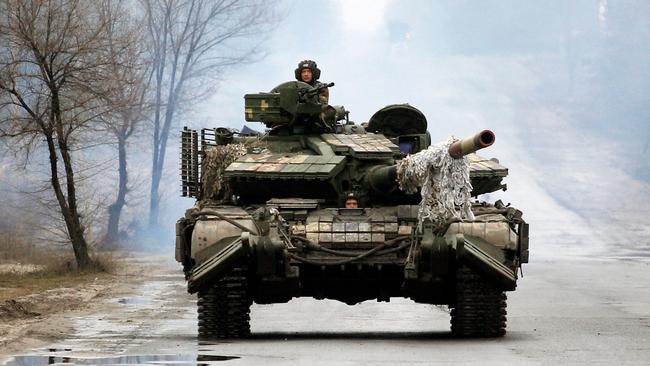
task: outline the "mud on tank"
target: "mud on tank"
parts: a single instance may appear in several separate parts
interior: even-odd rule
[[[348,120],[348,113],[343,107],[320,104],[317,97],[319,91],[304,83],[294,81],[281,84],[269,92],[245,95],[245,120],[265,123],[266,132],[220,128],[182,131],[181,172],[183,196],[196,198],[196,202],[176,224],[176,258],[183,266],[190,293],[197,293],[199,337],[233,338],[250,336],[249,316],[251,304],[285,303],[295,297],[338,300],[351,305],[370,299],[389,302],[392,297],[405,297],[420,303],[447,305],[451,310],[451,332],[458,337],[496,337],[506,333],[506,292],[515,290],[519,266],[528,261],[528,227],[520,210],[500,204],[467,200],[466,215],[455,214],[423,218],[423,204],[431,203],[431,197],[423,197],[424,188],[402,190],[405,162],[418,158],[428,165],[426,152],[443,146],[446,164],[466,163],[468,197],[505,189],[502,180],[509,171],[497,161],[482,158],[473,152],[494,143],[495,134],[486,130],[470,138],[432,146],[425,116],[417,109],[407,104],[390,105],[375,113],[368,122],[360,125]],[[350,191],[358,198],[359,208],[342,208]],[[440,168],[430,168],[432,177],[440,176]]]

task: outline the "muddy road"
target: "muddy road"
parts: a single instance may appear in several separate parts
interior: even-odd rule
[[[238,364],[243,365],[298,364],[312,365],[401,364],[578,364],[605,365],[618,364],[647,365],[650,360],[650,261],[641,259],[629,260],[578,259],[566,261],[548,258],[529,264],[517,291],[509,294],[507,336],[497,339],[456,340],[449,336],[449,316],[444,308],[415,304],[407,300],[395,299],[390,303],[367,302],[351,307],[338,302],[297,299],[286,304],[253,306],[251,315],[252,339],[239,341],[197,342],[195,297],[186,293],[182,276],[174,263],[155,273],[127,296],[103,299],[97,307],[82,313],[63,314],[58,321],[67,323],[68,333],[48,346],[25,350],[0,360],[0,366],[34,366],[61,363],[112,365],[141,364],[174,365]]]

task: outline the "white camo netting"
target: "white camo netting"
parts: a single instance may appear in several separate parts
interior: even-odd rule
[[[469,161],[467,157],[455,159],[448,155],[448,148],[456,140],[451,136],[446,142],[436,144],[415,154],[408,156],[399,163],[397,170],[397,179],[400,189],[409,193],[416,193],[421,186],[421,200],[418,213],[419,224],[428,219],[435,223],[441,223],[453,218],[473,220],[474,216],[471,210],[471,194],[472,188],[469,173]]]

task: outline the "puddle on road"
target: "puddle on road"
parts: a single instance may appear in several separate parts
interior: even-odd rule
[[[116,301],[120,304],[129,305],[146,305],[151,304],[151,300],[147,298],[140,296],[133,296],[135,297],[131,297],[121,298]]]
[[[6,363],[5,366],[43,366],[57,364],[84,365],[155,365],[170,366],[174,365],[191,366],[207,366],[216,361],[226,361],[236,359],[240,357],[202,354],[197,355],[191,354],[163,355],[134,355],[99,357],[80,357],[69,354],[71,349],[50,349],[49,351],[57,354],[29,355],[15,356]]]

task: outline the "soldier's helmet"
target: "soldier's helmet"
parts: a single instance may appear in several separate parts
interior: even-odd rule
[[[321,72],[319,68],[317,66],[316,62],[312,60],[303,60],[298,63],[298,67],[295,70],[295,76],[296,80],[301,81],[302,81],[301,76],[301,71],[306,68],[310,69],[312,72],[313,80],[315,81],[319,79]]]

